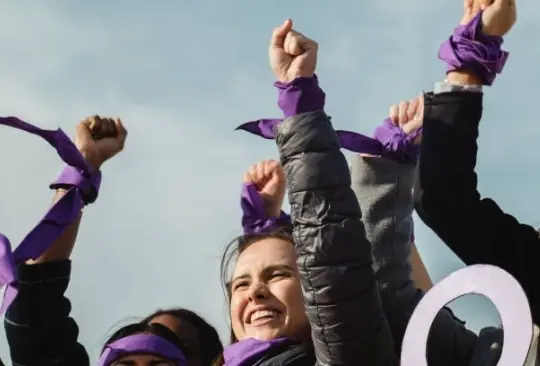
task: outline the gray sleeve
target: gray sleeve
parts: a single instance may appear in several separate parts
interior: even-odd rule
[[[403,290],[407,288],[411,291],[415,291],[411,276],[411,268],[409,260],[413,223],[412,214],[414,210],[412,196],[414,173],[414,165],[397,163],[388,159],[355,155],[352,160],[351,171],[352,187],[360,205],[367,238],[372,243],[373,265],[381,291],[385,290],[390,291]]]
[[[400,354],[404,334],[411,316],[424,293],[416,288],[411,278],[411,269],[409,258],[413,228],[413,189],[415,173],[415,165],[400,164],[388,159],[355,155],[351,165],[352,186],[360,205],[367,238],[372,244],[373,265],[378,283],[383,308],[393,336],[396,354]],[[450,309],[444,308],[439,313],[433,323],[428,343],[428,365],[444,366],[467,365],[476,346],[477,335],[467,329],[461,321],[454,316]]]

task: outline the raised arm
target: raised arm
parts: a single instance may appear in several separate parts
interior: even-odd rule
[[[384,143],[385,136],[393,136],[393,146],[398,146],[402,152],[411,154],[409,159],[396,159],[380,156],[355,156],[351,163],[352,185],[360,205],[368,239],[371,243],[373,255],[373,266],[378,284],[384,311],[392,332],[396,354],[400,354],[403,338],[411,316],[424,293],[413,280],[415,275],[421,272],[422,280],[430,279],[412,243],[413,229],[413,205],[412,192],[414,180],[414,168],[418,152],[406,144],[418,144],[421,138],[422,114],[423,97],[395,105],[390,108],[390,118],[377,128],[375,138]],[[477,338],[475,334],[464,327],[463,323],[456,318],[448,308],[444,308],[437,316],[433,324],[428,346],[427,363],[442,366],[449,366],[467,364],[477,344]],[[418,137],[412,139],[405,138],[414,134]],[[416,262],[411,264],[411,257]]]
[[[451,67],[446,82],[437,84],[435,93],[426,94],[423,139],[421,150],[416,193],[416,210],[423,220],[466,264],[483,263],[497,265],[512,274],[523,287],[530,301],[533,318],[537,324],[540,320],[540,288],[535,274],[536,260],[540,255],[540,241],[538,232],[531,226],[519,223],[514,217],[505,213],[492,199],[482,198],[478,190],[475,169],[478,146],[477,141],[482,110],[481,84],[490,84],[497,70],[495,66],[504,55],[500,49],[502,41],[500,37],[508,31],[515,21],[515,5],[513,0],[496,0],[489,8],[472,19],[466,16],[462,24],[471,24],[463,30],[466,39],[474,40],[479,46],[469,54],[461,54],[461,62]],[[441,48],[441,57],[450,64],[452,52],[458,52],[450,42]],[[481,48],[488,51],[486,61],[473,57],[475,52],[481,52]],[[499,65],[498,72],[503,67]]]
[[[97,189],[92,180],[92,176],[87,176],[73,166],[67,166],[60,178],[51,187],[56,190],[53,207],[45,217],[20,245],[34,253],[40,252],[38,256],[28,255],[29,259],[24,263],[18,263],[16,281],[14,285],[19,291],[8,309],[5,318],[5,328],[13,365],[62,365],[89,365],[89,359],[86,350],[78,341],[78,327],[71,315],[71,304],[65,295],[69,282],[71,267],[70,257],[76,238],[83,211],[68,212],[79,206],[70,204],[72,199],[81,199],[73,190],[80,190],[85,203],[92,201],[97,197]],[[90,126],[93,122],[89,119],[78,125],[75,143],[76,147],[94,172],[98,172],[103,162],[117,153],[122,149],[125,133],[121,123],[106,119],[102,121],[94,118],[95,126]],[[60,234],[49,244],[44,242],[53,238],[55,229],[60,229]],[[55,146],[65,153],[65,143]],[[23,257],[15,250],[14,255],[16,261]],[[90,127],[99,140],[95,141],[90,132]],[[35,248],[40,246],[47,249],[36,251]],[[116,138],[109,137],[115,131]],[[50,225],[55,226],[51,231]]]
[[[298,254],[298,262],[304,293],[307,315],[312,327],[312,338],[317,359],[319,365],[397,365],[390,333],[383,311],[371,263],[371,247],[366,238],[359,207],[351,187],[350,174],[337,137],[328,117],[324,112],[324,95],[313,75],[316,61],[316,46],[314,42],[290,29],[288,24],[284,32],[281,27],[275,32],[270,53],[273,68],[282,88],[280,100],[286,119],[278,125],[275,134],[282,164],[287,176],[293,226],[293,235]],[[288,103],[283,103],[290,91],[295,91],[299,101],[318,100],[323,102],[311,110],[304,110],[300,113]]]

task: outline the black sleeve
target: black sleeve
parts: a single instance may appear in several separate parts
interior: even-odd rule
[[[12,360],[13,364],[21,366],[89,366],[89,358],[85,348],[77,341],[79,330],[77,324],[70,316],[71,308],[70,302],[64,295],[69,283],[71,267],[71,262],[66,260],[32,265],[19,265],[18,270],[18,283],[19,293],[15,300],[7,310],[4,322]]]
[[[478,128],[482,112],[482,94],[470,92],[452,92],[439,94],[426,94],[423,135],[415,196],[415,206],[420,217],[466,264],[484,263],[498,266],[506,270],[516,278],[524,289],[530,302],[533,318],[537,324],[540,320],[540,288],[535,268],[540,254],[540,243],[539,234],[533,227],[519,223],[514,217],[503,212],[493,200],[481,197],[477,189],[477,176],[475,172],[477,149]],[[504,136],[500,138],[501,148],[508,149],[504,142]]]
[[[351,179],[347,163],[329,118],[324,112],[319,111],[288,118],[277,127],[276,135],[281,161],[287,176],[293,224],[293,235],[298,254],[298,263],[304,294],[307,315],[312,327],[312,336],[318,365],[396,365],[397,361],[393,349],[393,343],[387,321],[384,315],[372,265],[370,244],[367,240],[359,206],[351,186]]]

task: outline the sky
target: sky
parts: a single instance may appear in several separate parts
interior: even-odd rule
[[[103,181],[98,201],[86,209],[73,258],[72,278],[68,292],[80,330],[80,339],[95,360],[106,337],[120,325],[163,307],[182,306],[195,310],[217,327],[226,342],[227,326],[225,304],[219,280],[219,262],[224,246],[240,232],[239,192],[243,173],[250,165],[262,159],[278,157],[274,143],[232,130],[240,123],[262,117],[280,116],[266,53],[271,30],[289,16],[295,20],[295,28],[320,42],[318,76],[327,96],[327,109],[336,128],[371,133],[387,114],[389,105],[413,98],[444,77],[444,65],[436,58],[438,47],[462,17],[461,1],[341,1],[337,3],[304,0],[286,1],[150,1],[0,0],[0,101],[0,116],[14,115],[46,128],[62,128],[71,135],[77,123],[92,114],[121,116],[130,133],[123,153],[103,167]],[[537,168],[538,125],[537,96],[540,74],[532,70],[540,58],[540,49],[531,42],[531,35],[540,33],[540,2],[521,0],[518,24],[504,42],[511,55],[505,69],[492,88],[486,91],[478,161],[480,190],[525,223],[540,226],[540,215],[534,202],[538,202],[540,173]],[[49,206],[53,194],[47,188],[63,167],[52,149],[41,140],[4,127],[0,131],[0,153],[2,176],[0,183],[0,231],[17,244],[34,225]],[[438,281],[464,264],[416,219],[416,243],[433,279]],[[457,314],[474,330],[499,323],[496,311],[488,300],[470,295],[452,304]],[[0,359],[9,360],[4,334],[0,331]]]

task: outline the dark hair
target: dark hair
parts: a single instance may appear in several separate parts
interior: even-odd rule
[[[150,324],[142,322],[137,322],[122,327],[112,334],[106,342],[101,351],[102,354],[108,345],[116,341],[124,338],[130,336],[143,333],[152,334],[160,337],[174,344],[184,352],[185,348],[181,341],[178,338],[175,333],[170,330],[166,327],[160,324],[154,323],[155,324]]]
[[[254,243],[267,238],[276,238],[284,240],[288,242],[293,243],[291,226],[282,226],[270,232],[266,233],[248,234],[237,237],[226,246],[221,261],[220,267],[221,281],[227,302],[227,307],[229,310],[231,297],[231,287],[230,278],[231,266],[241,253]],[[234,334],[231,325],[230,327],[230,343],[234,343],[238,341]]]
[[[209,366],[223,351],[223,346],[218,333],[214,327],[209,324],[206,320],[194,312],[183,308],[171,308],[167,309],[159,309],[142,320],[141,322],[147,324],[151,322],[156,317],[164,315],[169,315],[179,319],[184,320],[194,326],[197,330],[201,345],[204,351],[202,355],[204,364]]]

